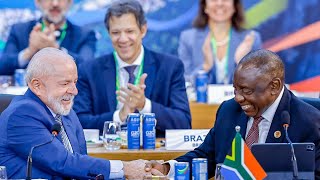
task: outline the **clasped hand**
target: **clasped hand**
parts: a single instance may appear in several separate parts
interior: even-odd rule
[[[124,168],[125,178],[131,180],[139,180],[148,179],[153,176],[164,176],[168,171],[167,166],[163,165],[162,164],[163,160],[159,161],[151,160],[153,161],[141,160],[142,159],[138,160],[123,162],[124,166]]]

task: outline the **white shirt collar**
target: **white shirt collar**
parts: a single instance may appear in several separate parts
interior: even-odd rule
[[[279,104],[284,92],[284,87],[282,87],[282,89],[278,97],[277,98],[269,107],[262,115],[263,118],[270,122],[272,122],[274,116]]]
[[[47,105],[47,107],[53,116],[54,117],[58,114],[54,113]]]
[[[134,65],[140,66],[142,62],[142,60],[144,56],[144,48],[141,44],[141,50],[139,55],[132,64],[129,64],[123,61],[119,56],[117,52],[116,53],[116,57],[118,61],[119,69],[129,66]]]

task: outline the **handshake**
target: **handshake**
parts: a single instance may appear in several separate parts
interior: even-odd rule
[[[152,176],[162,176],[166,177],[170,169],[170,165],[168,164],[162,164],[163,160],[158,161],[152,160],[151,161],[138,159],[140,160],[128,161],[123,161],[123,168],[125,176],[126,179],[133,180],[143,180],[152,179]],[[168,178],[163,178],[166,179]]]

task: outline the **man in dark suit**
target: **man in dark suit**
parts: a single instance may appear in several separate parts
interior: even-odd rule
[[[178,59],[174,57],[154,52],[146,48],[142,44],[142,40],[147,31],[147,26],[143,10],[138,1],[121,0],[114,3],[109,7],[105,18],[105,23],[111,39],[115,51],[108,55],[101,57],[94,61],[83,64],[79,70],[79,80],[78,84],[79,94],[75,100],[75,110],[84,128],[97,128],[102,131],[105,121],[113,121],[125,124],[127,115],[134,112],[147,113],[154,112],[157,120],[156,131],[157,129],[157,136],[164,136],[165,129],[186,129],[191,128],[191,120],[189,106],[185,88],[184,71],[182,62]]]
[[[47,142],[47,144],[34,148],[32,156],[33,160],[32,178],[57,179],[93,179],[99,174],[103,175],[105,179],[118,178],[122,178],[124,174],[127,179],[142,179],[144,172],[145,161],[139,160],[129,162],[125,162],[94,158],[87,155],[86,144],[82,127],[76,114],[72,109],[74,96],[78,93],[76,86],[78,77],[76,64],[71,56],[60,50],[53,48],[44,48],[34,55],[27,69],[26,79],[29,88],[24,95],[14,98],[9,106],[0,116],[0,164],[7,167],[8,179],[24,179],[27,167],[26,160],[31,148],[37,145]],[[58,136],[54,138],[51,133],[51,127],[57,123],[61,126],[61,130]]]
[[[232,141],[235,135],[235,127],[240,125],[241,129],[240,133],[250,148],[253,143],[287,143],[283,126],[284,122],[280,115],[285,111],[289,112],[291,119],[291,123],[287,131],[293,143],[304,142],[313,142],[316,148],[316,152],[315,163],[316,161],[315,173],[317,180],[320,176],[320,112],[312,106],[302,101],[290,92],[284,85],[284,66],[279,56],[272,52],[267,50],[257,50],[246,55],[239,63],[235,71],[234,78],[235,98],[222,103],[217,113],[217,118],[213,129],[211,129],[203,143],[197,148],[175,159],[178,161],[185,161],[191,163],[193,158],[208,158],[208,167],[209,177],[214,176],[216,163],[222,163],[230,149]],[[152,165],[163,173],[172,175],[172,168],[175,160],[172,160],[163,165],[153,162]],[[252,129],[257,129],[254,134]]]
[[[96,40],[94,32],[84,28],[75,25],[66,19],[66,14],[71,5],[73,0],[35,0],[35,4],[42,11],[42,17],[41,19],[13,25],[10,33],[0,61],[0,75],[13,75],[16,68],[17,69],[22,69],[26,68],[32,56],[41,49],[47,47],[52,47],[59,48],[70,54],[75,60],[77,64],[94,58],[95,46]]]

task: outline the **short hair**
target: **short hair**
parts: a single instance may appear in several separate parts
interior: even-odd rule
[[[283,62],[279,56],[275,53],[271,51],[264,49],[259,49],[261,50],[252,51],[242,58],[237,67],[236,70],[240,69],[250,69],[255,68],[260,70],[264,74],[269,75],[273,78],[278,77],[276,78],[280,78],[284,83],[285,75],[285,70]]]
[[[232,28],[233,26],[236,30],[240,30],[244,29],[243,26],[245,22],[245,18],[244,11],[241,1],[242,0],[233,0],[235,11],[231,19],[232,23]],[[206,0],[199,0],[199,6],[198,13],[194,21],[193,22],[193,26],[197,28],[204,28],[207,26],[209,18],[207,14],[205,12],[206,4]]]
[[[57,57],[64,57],[60,59],[64,59],[65,61],[72,60],[74,61],[73,57],[61,50],[54,48],[48,47],[42,49],[35,54],[32,58],[29,63],[26,71],[25,80],[27,83],[32,81],[31,80],[36,77],[40,77],[52,74],[54,70],[53,64],[57,62]]]
[[[114,16],[119,17],[125,14],[129,14],[130,13],[134,15],[140,29],[142,28],[142,26],[146,24],[146,21],[143,9],[141,5],[138,1],[134,0],[117,0],[112,3],[108,9],[104,20],[107,29],[109,32],[109,22],[111,17]]]

